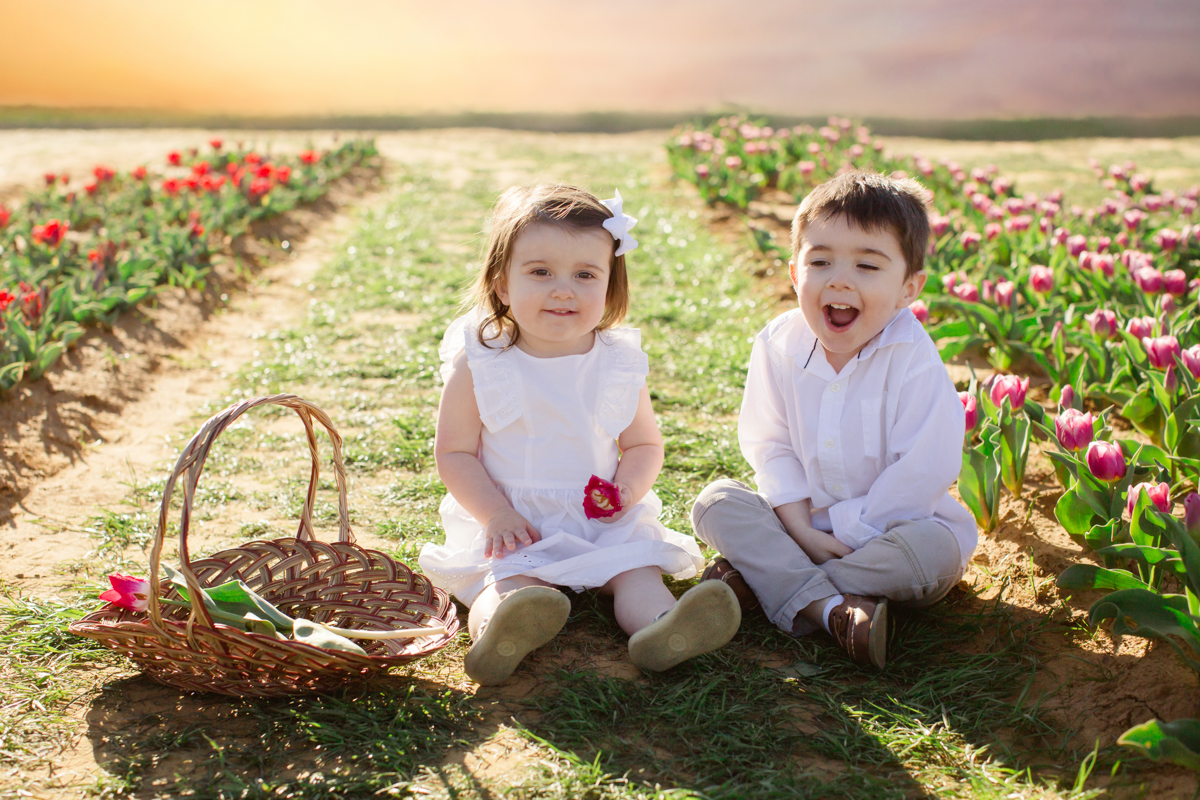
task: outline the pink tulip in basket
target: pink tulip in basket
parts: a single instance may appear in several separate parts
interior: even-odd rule
[[[94,639],[132,658],[150,678],[177,688],[242,696],[281,696],[326,691],[431,654],[448,644],[459,627],[455,609],[447,594],[407,566],[382,553],[357,546],[350,531],[341,438],[324,412],[297,396],[284,394],[241,401],[210,418],[184,449],[165,485],[150,564],[146,609],[141,611],[115,603],[70,625],[71,632]],[[251,542],[194,562],[189,559],[187,543],[194,495],[206,458],[217,437],[245,411],[267,403],[295,409],[305,427],[313,467],[296,538]],[[318,483],[319,461],[313,418],[325,428],[333,445],[333,470],[338,493],[339,533],[337,542],[323,543],[314,538],[312,511]],[[160,564],[171,496],[177,480],[183,479],[178,572]],[[267,613],[245,615],[253,624],[231,617],[213,598],[232,588],[244,604],[248,597]],[[271,621],[295,627],[297,639],[285,638]],[[327,646],[327,641],[348,642],[333,633],[359,640],[360,644]]]

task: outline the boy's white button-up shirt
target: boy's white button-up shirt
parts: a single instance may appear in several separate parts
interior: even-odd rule
[[[905,308],[837,374],[829,364],[822,348],[798,308],[775,319],[758,335],[753,347],[738,429],[741,451],[754,469],[758,489],[773,506],[811,499],[813,524],[856,550],[884,532],[890,522],[931,518],[945,525],[957,539],[964,569],[979,541],[974,518],[947,492],[960,473],[966,413],[933,342],[911,311]]]

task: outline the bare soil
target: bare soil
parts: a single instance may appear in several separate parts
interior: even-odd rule
[[[223,406],[231,374],[254,358],[255,335],[289,326],[303,317],[309,297],[306,286],[348,228],[350,206],[374,203],[377,175],[361,172],[337,187],[325,201],[295,212],[235,244],[217,262],[205,292],[168,291],[109,330],[94,330],[40,381],[18,385],[0,404],[0,587],[22,595],[49,596],[66,589],[94,544],[83,525],[103,509],[117,507],[137,479],[161,475],[175,448],[170,439],[188,419],[199,420]],[[1110,745],[1124,729],[1152,718],[1200,717],[1197,675],[1180,663],[1170,647],[1102,631],[1039,640],[1044,665],[1031,691],[1061,729],[1073,731],[1077,743]],[[1048,462],[1038,454],[1030,467],[1025,499],[1002,502],[1003,521],[995,533],[985,535],[959,590],[979,592],[978,602],[1006,603],[1019,618],[1034,621],[1050,614],[1067,615],[1083,628],[1088,606],[1100,595],[1089,592],[1066,600],[1054,586],[1054,579],[1068,564],[1091,560],[1056,523],[1052,508],[1059,491]],[[47,170],[86,173],[97,161],[122,169],[162,158],[168,149],[207,142],[211,131],[0,131],[0,199],[18,197]],[[524,182],[553,170],[548,165],[498,157],[516,139],[552,150],[559,141],[616,157],[631,150],[647,152],[662,142],[663,134],[555,137],[490,131],[435,131],[380,135],[376,143],[390,162],[419,161],[431,165],[452,183],[464,181],[482,164],[493,170],[497,184]],[[223,713],[163,689],[152,697],[135,697],[147,684],[126,682],[123,690],[93,697],[77,711],[90,736],[79,736],[49,775],[0,777],[0,793],[32,780],[49,796],[72,796],[71,787],[94,778],[106,761],[103,732],[118,729],[130,703],[149,701],[183,715]],[[523,737],[501,733],[481,747],[462,749],[450,761],[463,772],[493,779],[518,774],[530,747]],[[451,663],[442,676],[452,690],[475,694],[500,729],[511,705],[534,688],[533,677],[496,689],[478,689]],[[540,656],[560,664],[586,664],[615,676],[633,677],[628,661],[602,647],[584,652],[563,651]],[[1189,797],[1198,787],[1194,774],[1165,767],[1147,788],[1151,797]],[[255,132],[253,138],[279,150],[326,142],[333,137]],[[785,266],[763,263],[759,274],[777,288],[782,308],[792,297]],[[719,210],[705,210],[711,225],[731,237],[747,237],[743,223]],[[160,774],[186,773],[186,764],[162,764]],[[286,252],[272,242],[289,241]]]

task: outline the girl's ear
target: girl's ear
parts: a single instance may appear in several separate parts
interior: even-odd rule
[[[507,287],[506,275],[499,275],[493,282],[493,289],[496,295],[505,306],[509,305],[509,293]]]

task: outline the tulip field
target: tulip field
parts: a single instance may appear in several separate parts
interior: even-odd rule
[[[222,139],[212,138],[206,150],[169,151],[158,166],[138,166],[123,174],[100,164],[81,183],[66,173],[46,172],[42,189],[30,193],[19,208],[0,207],[0,392],[26,377],[36,380],[83,334],[85,325],[111,323],[117,314],[153,297],[159,286],[201,286],[212,255],[221,248],[223,239],[244,233],[250,224],[319,198],[333,181],[374,153],[372,143],[352,140],[329,152],[303,151],[299,156],[271,159],[252,151],[226,148]]]
[[[1197,298],[1200,293],[1200,186],[1181,193],[1162,191],[1132,163],[1090,165],[1108,194],[1098,205],[1083,207],[1056,190],[1040,195],[1024,192],[992,165],[966,169],[957,163],[889,152],[870,130],[834,116],[826,125],[776,129],[733,116],[705,127],[677,129],[667,150],[676,175],[695,184],[704,200],[745,210],[764,191],[787,192],[799,202],[810,188],[845,170],[863,169],[916,178],[927,188],[933,236],[926,263],[930,277],[923,295],[912,307],[948,362],[985,361],[992,369],[959,392],[968,415],[959,492],[985,536],[996,528],[1001,493],[1022,497],[1031,444],[1038,441],[1053,463],[1059,487],[1054,513],[1063,529],[1104,565],[1074,564],[1056,578],[1060,590],[1105,590],[1089,611],[1089,623],[1168,643],[1190,667],[1200,673],[1200,320]],[[1127,731],[1120,742],[1153,758],[1200,768],[1200,719],[1149,721]],[[755,233],[759,247],[786,260],[786,243],[764,231]],[[1044,405],[1029,395],[1031,377],[1046,388]]]

